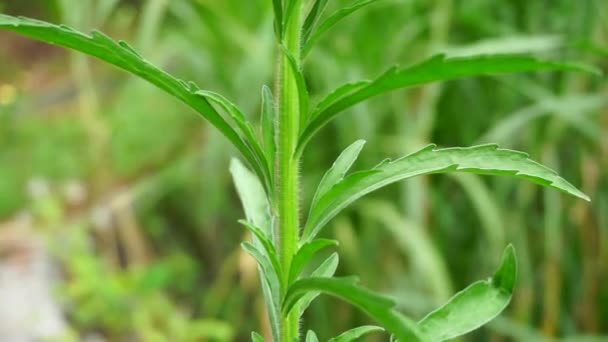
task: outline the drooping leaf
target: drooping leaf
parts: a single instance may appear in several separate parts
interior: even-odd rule
[[[314,255],[316,253],[322,249],[331,246],[337,246],[338,244],[337,240],[321,239],[317,239],[310,242],[305,243],[300,247],[295,255],[292,260],[290,268],[289,279],[289,283],[293,282],[298,276],[306,265]]]
[[[493,319],[508,305],[511,299],[517,276],[517,262],[513,246],[509,245],[504,252],[501,266],[490,280],[476,282],[457,294],[446,304],[429,314],[418,323],[418,327],[426,339],[430,341],[443,341],[460,336],[476,329]]]
[[[306,335],[306,342],[318,342],[318,338],[315,332],[309,329]]]
[[[333,276],[337,268],[339,261],[339,257],[337,253],[332,253],[316,270],[312,272],[311,277],[315,277],[328,278]],[[319,296],[320,292],[310,292],[303,295],[300,299],[298,303],[299,308],[300,312],[300,316],[302,316],[303,312],[307,309],[311,302]]]
[[[265,342],[264,338],[258,333],[256,332],[252,332],[251,334],[251,338],[252,342]]]
[[[394,182],[419,175],[452,172],[467,172],[486,175],[500,175],[526,179],[538,184],[556,189],[570,194],[588,201],[587,196],[550,169],[529,159],[527,154],[507,149],[501,149],[494,145],[490,144],[464,148],[455,148],[435,149],[435,145],[430,145],[416,152],[391,162],[384,162],[372,170],[353,173],[332,187],[325,195],[320,198],[310,214],[303,233],[303,241],[311,241],[325,224],[347,206],[364,195]]]
[[[298,302],[302,297],[312,292],[319,292],[342,299],[353,305],[368,315],[382,325],[385,329],[393,334],[399,339],[403,341],[417,341],[421,340],[421,335],[415,323],[393,309],[395,304],[393,300],[375,293],[362,287],[356,283],[356,278],[324,278],[312,277],[299,280],[290,286],[284,301],[282,309],[285,314],[290,311],[294,304]]]
[[[310,114],[310,121],[303,130],[298,145],[298,153],[301,153],[302,149],[317,131],[344,110],[372,97],[395,90],[439,81],[452,80],[467,77],[486,75],[494,75],[510,73],[549,70],[558,70],[581,71],[597,73],[596,70],[576,64],[545,61],[530,57],[513,55],[488,55],[460,58],[447,58],[443,55],[438,55],[407,68],[393,68],[386,72],[376,79],[340,97],[330,94],[336,100],[330,103],[326,100],[321,100],[324,106]]]
[[[366,325],[368,326],[362,326],[355,328],[349,330],[336,337],[330,339],[328,342],[351,342],[358,339],[367,334],[375,332],[380,332],[385,330],[381,327],[377,326]]]
[[[367,5],[374,3],[379,0],[360,0],[347,7],[343,8],[332,14],[318,25],[318,27],[305,37],[309,39],[304,41],[302,52],[302,56],[306,56],[321,37],[335,25],[343,19],[349,15],[362,8]]]
[[[97,58],[139,77],[147,81],[180,100],[200,114],[214,126],[239,150],[261,179],[265,178],[264,171],[256,160],[255,153],[247,145],[245,137],[238,134],[235,130],[208,102],[206,98],[196,95],[199,89],[193,82],[186,82],[172,76],[144,59],[131,47],[124,41],[115,41],[98,31],[92,31],[90,35],[85,34],[65,25],[56,25],[38,20],[21,17],[16,17],[0,14],[0,29],[12,31],[37,40],[75,50]],[[268,190],[269,184],[265,184]]]
[[[319,21],[325,10],[329,0],[315,0],[314,3],[306,17],[302,30],[302,41],[307,42],[313,30],[316,28]]]
[[[337,183],[340,182],[356,160],[365,143],[365,140],[357,140],[343,151],[338,157],[330,169],[325,173],[318,186],[312,201],[311,207],[314,207],[318,199],[322,197],[327,191]]]
[[[261,120],[261,133],[264,150],[269,166],[271,175],[274,175],[274,164],[276,151],[275,128],[275,114],[274,101],[271,90],[267,86],[263,86],[262,91]]]

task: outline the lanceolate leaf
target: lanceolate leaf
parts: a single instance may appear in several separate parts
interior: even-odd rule
[[[239,223],[243,224],[253,235],[259,242],[263,248],[264,252],[264,257],[268,259],[275,273],[277,274],[280,286],[282,292],[286,285],[282,282],[282,276],[281,278],[282,271],[281,267],[276,250],[273,244],[265,235],[260,229],[254,226],[248,222],[243,220],[239,220]]]
[[[504,251],[502,263],[499,269],[490,280],[476,282],[454,296],[448,303],[429,314],[418,323],[419,328],[427,341],[441,341],[454,338],[467,333],[476,329],[493,319],[507,306],[511,299],[517,276],[517,264],[514,249],[510,244]]]
[[[280,337],[280,312],[281,294],[280,275],[275,272],[271,262],[259,247],[247,242],[241,244],[242,248],[255,259],[259,266],[260,276],[267,309],[269,314],[270,322],[274,337],[277,342]]]
[[[464,148],[455,148],[435,149],[435,145],[429,145],[421,150],[397,160],[383,163],[370,171],[358,172],[351,174],[335,185],[323,196],[319,200],[311,212],[305,227],[303,237],[304,241],[311,240],[327,222],[347,206],[362,196],[382,187],[400,180],[424,174],[455,172],[467,172],[486,175],[500,175],[526,179],[538,184],[556,189],[586,200],[590,200],[587,196],[550,169],[529,159],[527,154],[507,149],[501,149],[494,145],[490,144]]]
[[[275,130],[275,110],[273,97],[271,91],[267,86],[263,86],[262,91],[261,120],[261,132],[264,150],[264,152],[268,161],[271,175],[274,175],[274,164],[276,151]]]
[[[347,331],[338,336],[331,339],[327,342],[349,342],[354,341],[360,338],[364,335],[375,332],[379,332],[384,331],[383,327],[367,325],[369,326],[361,326]]]
[[[311,275],[311,277],[320,278],[328,278],[333,276],[337,268],[339,261],[339,257],[337,253],[332,253]],[[316,291],[305,293],[301,298],[298,303],[299,304],[300,316],[302,316],[303,312],[307,309],[311,302],[319,296],[320,292]]]
[[[292,260],[290,268],[289,277],[289,283],[293,282],[300,274],[303,269],[306,265],[317,252],[324,248],[331,246],[337,246],[338,242],[335,240],[322,239],[318,239],[306,243],[301,246]]]
[[[311,9],[306,18],[302,30],[302,41],[307,42],[312,32],[316,27],[318,22],[323,14],[324,11],[328,3],[328,0],[315,0],[314,4]]]
[[[288,49],[281,45],[282,50],[289,62],[290,67],[294,75],[298,91],[298,97],[300,117],[300,126],[304,125],[308,118],[309,98],[308,90],[306,84],[304,76],[300,67],[298,63],[294,57],[288,50]]]
[[[312,48],[321,37],[325,33],[333,27],[333,26],[346,17],[359,9],[360,9],[367,5],[374,3],[379,0],[359,0],[350,6],[341,9],[331,15],[320,24],[318,26],[311,34],[304,36],[309,39],[304,41],[302,56],[306,56]]]
[[[417,341],[421,340],[421,335],[415,323],[410,320],[393,309],[395,304],[391,299],[377,294],[356,284],[356,278],[306,278],[297,281],[290,287],[285,298],[282,309],[284,313],[289,312],[295,303],[303,296],[312,291],[319,292],[345,300],[359,309],[381,324],[384,328],[393,334],[401,341]]]
[[[318,186],[312,201],[311,207],[314,207],[318,199],[324,195],[327,191],[337,183],[340,182],[356,160],[365,143],[365,140],[357,140],[343,151],[329,170],[325,173]]]
[[[397,68],[391,69],[366,85],[340,97],[329,103],[325,100],[320,101],[326,105],[311,114],[310,122],[304,129],[299,140],[298,153],[302,150],[305,145],[319,129],[344,110],[375,96],[398,89],[420,85],[438,81],[451,80],[467,77],[485,75],[492,75],[530,71],[551,70],[565,70],[595,72],[594,70],[575,64],[558,63],[540,60],[531,57],[510,55],[489,55],[461,58],[447,58],[443,55],[438,55],[410,67],[401,69]]]
[[[270,190],[270,185],[266,180],[267,176],[261,166],[256,159],[255,152],[248,148],[245,138],[238,134],[208,102],[207,99],[196,94],[199,89],[194,83],[181,80],[172,76],[145,60],[126,43],[122,41],[117,42],[97,31],[93,31],[90,36],[64,25],[56,25],[41,21],[22,17],[16,17],[0,14],[0,29],[11,31],[48,43],[76,50],[104,61],[148,81],[169,94],[177,98],[199,113],[221,132],[239,150],[254,169],[257,175],[265,181],[266,190]]]
[[[250,171],[237,159],[233,158],[230,165],[230,170],[237,192],[242,204],[247,220],[263,231],[267,239],[273,241],[269,204],[264,192],[263,187],[257,176]]]
[[[275,19],[275,30],[279,39],[279,41],[282,36],[283,13],[283,0],[272,0]]]

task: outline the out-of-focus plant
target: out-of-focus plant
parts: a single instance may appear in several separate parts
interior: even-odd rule
[[[323,177],[312,199],[306,223],[300,225],[301,192],[299,163],[308,143],[322,127],[344,111],[366,100],[391,91],[442,81],[475,76],[546,70],[593,71],[589,68],[575,64],[551,62],[520,55],[483,55],[455,58],[438,55],[408,67],[391,67],[375,79],[348,83],[331,92],[314,106],[310,106],[309,91],[303,72],[304,59],[323,35],[345,17],[377,1],[360,0],[329,15],[324,14],[328,1],[272,0],[277,57],[275,90],[263,86],[260,125],[256,128],[238,107],[220,94],[200,89],[196,84],[178,79],[148,62],[124,41],[115,41],[96,30],[87,35],[67,26],[52,24],[36,20],[0,15],[0,28],[88,54],[142,78],[177,98],[203,116],[227,138],[241,154],[252,171],[234,159],[231,171],[248,220],[240,222],[254,235],[252,243],[244,242],[242,247],[257,260],[273,340],[292,342],[301,338],[300,319],[307,306],[321,293],[340,298],[360,309],[381,325],[357,327],[336,337],[331,341],[349,341],[371,332],[385,330],[395,339],[403,341],[415,340],[432,341],[449,339],[467,333],[490,321],[508,305],[515,285],[517,271],[514,248],[506,247],[499,270],[488,280],[476,282],[454,296],[446,303],[417,322],[396,310],[394,301],[359,285],[355,278],[333,278],[338,262],[338,253],[332,254],[311,272],[307,272],[319,250],[338,245],[337,241],[317,238],[320,231],[341,211],[364,195],[400,180],[428,174],[462,172],[484,175],[501,175],[524,179],[588,200],[587,196],[548,168],[529,159],[526,154],[489,145],[440,149],[430,145],[397,160],[385,160],[370,169],[347,174],[365,144],[360,139],[343,151]],[[305,340],[316,341],[318,336],[309,330]],[[252,333],[253,341],[264,340],[258,333]]]

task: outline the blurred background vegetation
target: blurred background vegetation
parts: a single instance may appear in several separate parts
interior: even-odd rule
[[[10,334],[64,341],[246,341],[252,329],[268,333],[254,262],[238,248],[247,235],[236,222],[243,214],[227,171],[230,158],[238,155],[227,142],[187,108],[145,83],[81,55],[0,32],[0,276],[0,298],[11,299],[0,312],[0,340],[9,340]],[[601,340],[608,332],[608,97],[608,81],[588,75],[555,72],[462,80],[393,93],[349,110],[313,140],[302,164],[304,195],[309,200],[317,182],[339,152],[358,137],[368,141],[359,166],[370,166],[389,156],[401,156],[433,141],[442,146],[465,146],[489,141],[526,152],[559,172],[593,198],[591,204],[523,182],[470,175],[435,176],[410,180],[369,196],[334,220],[325,234],[339,238],[342,263],[337,274],[359,274],[366,286],[394,295],[403,311],[417,318],[471,282],[490,275],[508,241],[516,246],[521,270],[515,296],[506,313],[465,341],[502,341]],[[327,36],[306,61],[306,75],[314,101],[343,82],[373,77],[391,65],[412,63],[439,52],[461,56],[478,53],[529,53],[546,58],[581,61],[608,70],[608,2],[603,0],[466,0],[383,0],[346,20]],[[183,78],[195,80],[202,88],[221,92],[258,120],[262,84],[272,85],[275,51],[270,0],[1,0],[0,12],[64,23],[85,31],[98,28],[115,38],[129,41],[148,59]],[[333,299],[321,298],[309,308],[304,325],[325,338],[368,320],[354,309]],[[22,327],[5,327],[31,316],[34,309],[42,307],[37,297],[51,308]],[[330,0],[330,12],[351,0]],[[18,305],[26,311],[15,319]]]

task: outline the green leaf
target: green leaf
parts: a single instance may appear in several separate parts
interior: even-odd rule
[[[300,274],[302,270],[305,266],[316,253],[322,249],[331,246],[337,246],[338,244],[337,240],[322,239],[318,239],[310,242],[305,243],[300,247],[295,255],[292,260],[290,268],[289,279],[289,283],[293,282]]]
[[[285,14],[283,20],[283,26],[282,28],[283,32],[287,32],[287,29],[289,22],[294,15],[299,15],[298,10],[300,10],[296,8],[297,3],[301,5],[301,0],[284,0],[286,1],[286,5]]]
[[[285,314],[290,311],[294,304],[298,302],[300,298],[311,292],[319,292],[345,300],[359,309],[381,324],[384,328],[393,334],[399,339],[403,341],[416,341],[421,340],[421,335],[415,323],[393,309],[395,304],[393,300],[375,293],[356,284],[356,278],[320,278],[312,277],[299,280],[290,286],[282,306],[282,310]]]
[[[392,68],[373,81],[339,97],[332,93],[328,95],[336,100],[332,102],[325,100],[320,101],[325,105],[310,114],[310,122],[303,130],[299,140],[298,153],[300,153],[306,144],[318,130],[343,111],[363,101],[381,94],[399,89],[440,81],[451,80],[472,76],[493,75],[520,72],[551,70],[559,70],[580,71],[597,73],[596,70],[578,64],[566,63],[559,63],[541,60],[530,57],[513,55],[488,55],[460,58],[447,58],[443,55],[438,55],[407,68]]]
[[[365,140],[357,140],[343,151],[338,157],[330,169],[325,173],[318,186],[312,201],[311,208],[315,206],[316,202],[332,187],[341,181],[358,157],[365,143]]]
[[[304,42],[308,41],[310,36],[312,32],[316,27],[322,15],[325,10],[329,0],[316,0],[308,13],[303,26],[302,31],[302,41]]]
[[[490,280],[476,282],[454,296],[448,303],[429,314],[418,323],[418,327],[428,341],[442,341],[460,336],[476,329],[490,321],[506,308],[511,299],[517,276],[517,262],[513,246],[509,245],[504,252],[501,266]]]
[[[272,242],[268,238],[262,230],[256,227],[250,223],[243,220],[239,220],[239,223],[243,224],[253,235],[261,245],[265,253],[264,257],[268,259],[274,271],[277,275],[279,281],[281,292],[281,296],[283,289],[285,289],[285,285],[282,280],[282,269],[278,257],[276,250]]]
[[[283,30],[282,31],[283,15],[283,0],[272,0],[275,19],[275,31],[279,39],[279,41],[282,36]]]
[[[258,177],[247,169],[237,158],[232,158],[230,166],[230,170],[235,186],[243,207],[247,221],[253,225],[262,229],[266,238],[272,241],[273,239],[271,223],[271,215],[268,201],[263,190],[264,189]]]
[[[265,174],[265,180],[268,184],[272,184],[270,165],[259,143],[252,126],[243,113],[236,105],[220,94],[211,91],[199,90],[195,94],[205,97],[210,101],[219,105],[233,120],[239,129],[241,134],[246,138],[245,141],[250,148],[253,151],[259,166],[259,167],[263,169]],[[268,188],[272,188],[270,185]]]
[[[259,334],[256,332],[252,332],[251,334],[251,338],[252,342],[265,342],[264,338]]]
[[[332,253],[316,270],[312,272],[311,277],[329,278],[333,276],[337,268],[339,261],[339,257],[337,253]],[[302,296],[298,304],[299,304],[300,315],[301,317],[303,313],[308,307],[313,300],[317,298],[320,292],[310,292]]]
[[[326,32],[343,19],[357,10],[362,8],[367,5],[372,4],[378,0],[360,0],[347,7],[343,8],[339,10],[331,15],[320,24],[318,26],[314,31],[309,34],[304,36],[309,39],[304,40],[302,52],[303,57],[309,53],[316,43]]]
[[[350,342],[360,338],[364,335],[375,332],[380,332],[385,330],[381,327],[377,326],[366,325],[368,326],[362,326],[348,330],[340,335],[329,340],[328,342]]]
[[[527,154],[521,152],[499,148],[495,145],[491,144],[464,148],[455,148],[435,149],[435,145],[430,145],[416,152],[394,161],[382,163],[372,170],[353,173],[332,187],[325,195],[320,198],[314,208],[312,208],[303,233],[303,241],[310,241],[315,237],[325,224],[343,209],[361,197],[382,187],[400,180],[426,174],[457,172],[466,172],[485,175],[496,175],[509,176],[529,180],[535,183],[562,191],[583,199],[589,201],[587,196],[550,169],[529,159]]]
[[[195,94],[200,89],[193,83],[184,81],[174,77],[145,60],[124,41],[115,41],[98,31],[92,31],[90,35],[85,34],[65,25],[56,25],[42,21],[21,17],[16,17],[0,14],[0,29],[12,31],[37,40],[75,50],[97,58],[139,77],[147,81],[180,100],[200,114],[222,133],[239,151],[253,168],[261,179],[265,178],[264,171],[257,162],[254,152],[247,145],[244,138],[236,132],[219,113],[215,111],[205,98]]]
[[[290,67],[294,75],[296,83],[298,93],[298,97],[300,117],[300,126],[304,125],[308,118],[309,98],[308,90],[302,70],[298,62],[290,52],[285,46],[281,45],[282,51],[287,58],[289,62]]]
[[[274,101],[271,90],[266,86],[262,86],[261,125],[261,133],[264,150],[269,166],[271,175],[274,175],[274,166],[276,150],[275,129],[275,114]]]
[[[310,330],[309,329],[306,335],[306,342],[318,342],[318,338],[314,331]]]
[[[259,266],[263,291],[269,315],[270,323],[273,332],[273,336],[277,341],[280,336],[280,315],[281,291],[280,276],[275,270],[272,265],[272,263],[262,250],[259,247],[247,242],[242,242],[241,247],[255,259]]]

